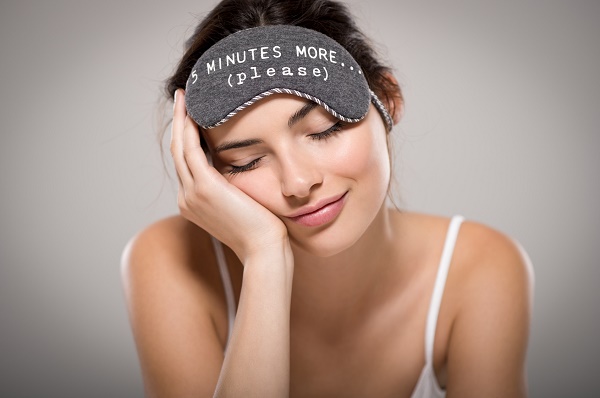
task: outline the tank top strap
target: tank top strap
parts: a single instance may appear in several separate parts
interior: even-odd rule
[[[442,298],[453,253],[459,230],[464,218],[459,215],[455,215],[451,220],[448,229],[436,278],[428,312],[426,324],[425,345],[425,358],[427,364],[433,364],[433,349],[438,317]]]
[[[211,236],[211,239],[219,269],[220,274],[225,294],[228,316],[228,330],[226,347],[231,337],[236,311],[236,303],[231,280],[222,244],[219,240]]]

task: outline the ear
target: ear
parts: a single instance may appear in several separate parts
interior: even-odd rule
[[[393,94],[387,98],[388,103],[386,104],[388,109],[394,109],[392,116],[394,125],[398,124],[402,118],[404,111],[404,102],[402,93],[398,82],[394,75],[390,72],[385,72],[385,77],[388,83]]]

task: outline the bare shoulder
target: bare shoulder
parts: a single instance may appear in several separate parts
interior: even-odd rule
[[[227,326],[221,282],[213,253],[210,235],[182,217],[174,216],[156,222],[136,234],[127,244],[123,252],[121,266],[123,284],[130,320],[148,395],[171,396],[212,395],[222,362]]]
[[[461,227],[457,241],[447,284],[447,300],[453,316],[448,349],[448,379],[447,386],[448,396],[487,396],[491,394],[517,397],[526,396],[525,363],[532,307],[533,283],[533,272],[531,262],[520,244],[505,234],[488,226],[473,221],[465,221]]]
[[[454,315],[454,330],[459,326],[471,327],[474,331],[491,325],[482,319],[476,320],[477,317],[496,317],[494,322],[510,319],[515,323],[507,322],[503,324],[507,329],[519,332],[524,339],[527,335],[532,307],[534,278],[533,268],[527,253],[519,243],[508,235],[489,226],[473,221],[465,220],[461,226],[457,240],[447,284],[447,291]]]
[[[477,283],[483,282],[483,286],[487,285],[486,279],[495,283],[500,279],[509,282],[519,281],[530,285],[533,281],[533,270],[527,254],[518,242],[509,236],[493,228],[478,222],[468,220],[464,220],[459,230],[452,259],[451,275],[455,275],[462,285],[472,280]],[[444,241],[452,218],[428,214],[393,211],[393,217],[399,227],[399,234],[407,245],[404,250],[420,254],[418,258],[430,258],[435,266],[441,253],[441,245]]]
[[[481,223],[467,220],[463,222],[456,245],[454,262],[463,284],[470,285],[477,290],[482,289],[486,290],[496,286],[504,290],[503,294],[520,292],[525,293],[530,293],[533,285],[533,270],[531,262],[526,252],[518,242],[506,234]]]
[[[460,227],[457,237],[442,300],[435,339],[434,365],[441,384],[446,386],[447,397],[468,397],[499,396],[526,397],[525,363],[532,307],[533,283],[533,272],[531,263],[525,251],[518,242],[506,234],[481,223],[465,220]],[[415,258],[425,259],[425,263],[437,268],[445,239],[449,230],[451,218],[417,213],[402,213],[397,217],[399,228],[408,245],[407,249],[416,252]]]
[[[122,277],[125,287],[134,288],[135,282],[149,284],[157,283],[164,285],[170,281],[175,281],[183,287],[193,283],[203,291],[211,290],[211,286],[218,281],[216,272],[215,262],[210,235],[192,223],[180,216],[173,216],[158,221],[148,226],[132,237],[125,247],[122,257],[121,265]]]
[[[189,263],[189,260],[210,256],[210,236],[204,231],[180,216],[172,216],[155,222],[134,235],[127,244],[123,252],[122,263],[122,270],[125,276],[131,273],[161,272],[161,266],[172,272],[177,268],[176,264]]]
[[[121,274],[126,295],[131,305],[135,305],[135,298],[139,297],[146,307],[156,300],[160,299],[163,307],[172,302],[175,307],[180,306],[189,300],[200,303],[212,318],[216,316],[222,306],[222,285],[215,258],[210,235],[192,223],[180,216],[172,216],[158,221],[148,226],[132,237],[125,247],[121,261]]]

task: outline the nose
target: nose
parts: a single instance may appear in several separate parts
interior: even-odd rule
[[[290,151],[295,153],[288,153],[286,157],[280,162],[281,168],[281,190],[283,195],[287,197],[296,197],[300,198],[307,197],[310,193],[313,187],[320,185],[323,181],[323,176],[317,161],[308,155]]]

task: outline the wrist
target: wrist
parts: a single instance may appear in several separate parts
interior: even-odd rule
[[[241,261],[245,266],[248,263],[259,263],[263,260],[278,258],[286,262],[286,263],[293,259],[289,238],[287,234],[287,230],[283,228],[283,231],[277,232],[273,231],[258,237],[249,242],[244,245],[244,249],[239,257]]]
[[[246,252],[246,256],[241,260],[244,267],[244,280],[256,277],[262,279],[262,278],[277,279],[281,278],[285,281],[291,283],[294,267],[294,259],[290,244],[289,239],[286,237],[278,241],[274,241],[254,247],[250,251]]]

